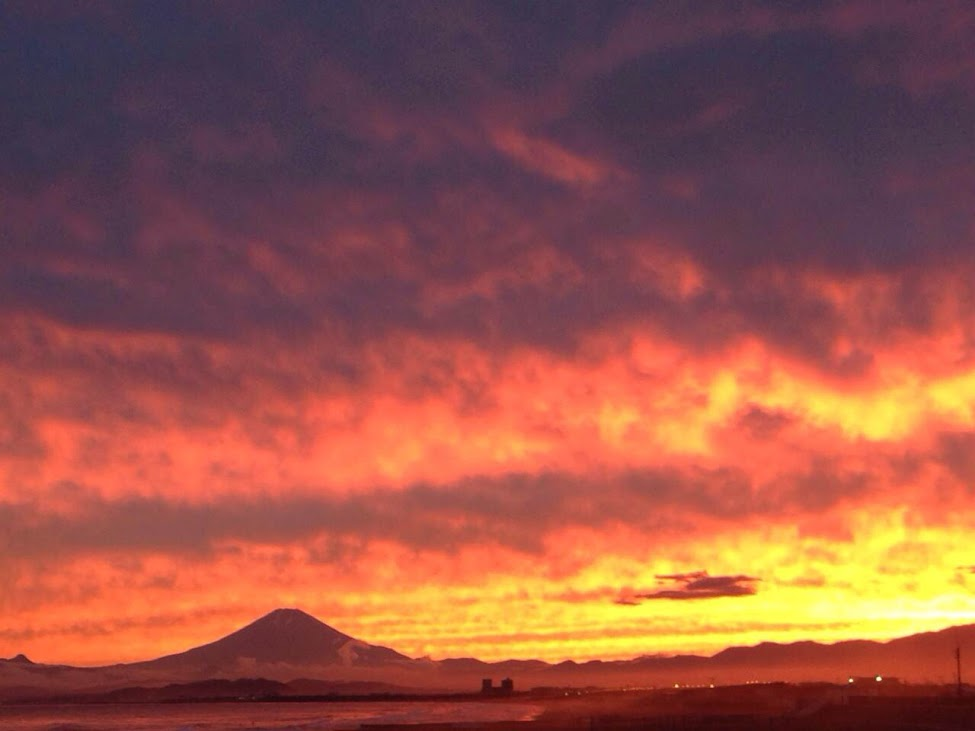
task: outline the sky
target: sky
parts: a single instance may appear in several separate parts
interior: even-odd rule
[[[277,607],[299,607],[349,635],[417,657],[587,659],[718,650],[731,644],[892,637],[975,621],[975,46],[975,5],[953,1],[541,3],[509,2],[10,2],[0,3],[0,658],[23,652],[36,661],[94,664],[152,658],[213,640]]]

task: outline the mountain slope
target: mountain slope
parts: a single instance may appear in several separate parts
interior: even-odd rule
[[[301,666],[375,667],[393,663],[410,662],[409,658],[388,648],[370,645],[340,632],[298,609],[277,609],[252,623],[214,642],[176,654],[137,664],[158,669],[169,667],[197,667],[218,670],[239,665],[243,660],[259,664],[281,664]]]

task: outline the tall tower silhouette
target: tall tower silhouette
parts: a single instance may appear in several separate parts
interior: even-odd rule
[[[955,654],[956,664],[957,690],[957,694],[959,698],[963,696],[963,690],[961,670],[961,659],[960,644],[956,646]]]

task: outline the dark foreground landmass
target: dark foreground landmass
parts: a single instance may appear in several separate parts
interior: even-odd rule
[[[970,731],[975,729],[975,691],[966,685],[960,694],[956,687],[875,682],[869,677],[849,684],[814,683],[794,684],[786,682],[712,687],[616,690],[561,688],[540,688],[503,697],[492,697],[479,694],[423,694],[373,693],[365,695],[319,694],[269,696],[267,681],[247,680],[208,684],[206,689],[238,693],[236,697],[220,694],[206,698],[179,697],[188,690],[201,691],[195,684],[157,689],[150,699],[132,690],[84,698],[85,703],[109,703],[288,702],[427,702],[431,701],[513,703],[544,709],[531,721],[471,722],[462,719],[449,723],[400,725],[364,724],[361,731],[778,731],[877,731],[884,729],[935,731]]]
[[[883,729],[934,731],[970,731],[975,728],[975,695],[955,696],[952,689],[940,687],[902,686],[896,692],[883,695],[858,695],[847,687],[828,684],[793,685],[782,682],[762,685],[678,690],[599,691],[584,693],[569,691],[563,697],[534,693],[519,694],[511,700],[540,704],[545,709],[536,720],[473,724],[464,722],[399,726],[369,724],[362,727],[366,731],[596,731],[876,731]]]

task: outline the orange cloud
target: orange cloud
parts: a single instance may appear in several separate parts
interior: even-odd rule
[[[975,127],[968,12],[949,2],[930,10],[899,2],[881,19],[861,2],[833,10],[745,6],[736,11],[591,8],[556,25],[535,8],[515,17],[506,8],[404,9],[393,22],[376,8],[307,7],[268,22],[246,9],[197,8],[169,23],[147,22],[137,7],[63,17],[18,6],[0,36],[11,57],[0,83],[12,103],[1,144],[5,235],[0,291],[0,655],[87,663],[143,658],[207,641],[278,605],[299,605],[353,635],[413,654],[563,659],[714,650],[732,642],[890,636],[969,620],[974,612],[968,543],[975,432],[971,129]],[[673,588],[656,580],[704,567],[708,602],[633,601]],[[216,63],[214,42],[239,63]],[[183,32],[188,17],[213,38]]]

